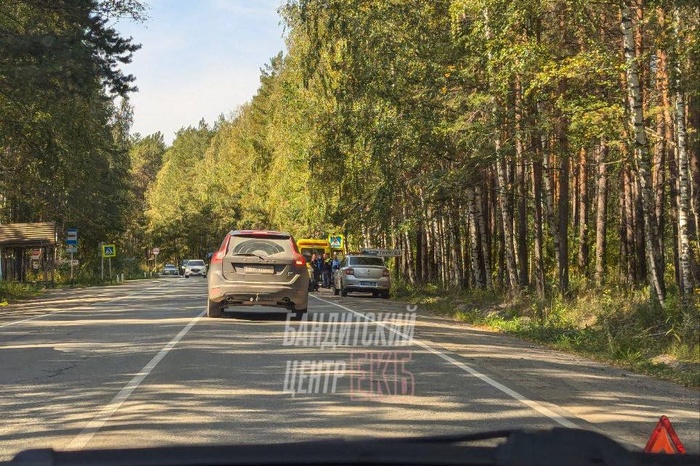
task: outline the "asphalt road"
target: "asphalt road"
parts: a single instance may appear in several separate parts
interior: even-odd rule
[[[400,303],[358,295],[341,298],[323,290],[310,300],[308,322],[288,322],[286,315],[245,313],[214,320],[203,316],[206,280],[174,278],[131,282],[120,286],[50,292],[40,299],[0,308],[0,460],[6,460],[25,448],[71,449],[195,444],[268,443],[331,437],[376,437],[468,432],[516,428],[577,427],[600,431],[632,447],[643,447],[661,414],[668,416],[688,451],[700,452],[700,396],[699,392],[436,317],[427,316]]]

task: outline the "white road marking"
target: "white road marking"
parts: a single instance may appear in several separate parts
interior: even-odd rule
[[[93,419],[68,445],[65,449],[80,449],[84,447],[129,397],[133,392],[159,363],[189,331],[205,313],[207,311],[203,311],[195,317],[167,344],[142,368],[140,372],[131,379],[120,391]]]
[[[72,309],[67,309],[65,310],[57,310],[24,319],[19,320],[10,322],[4,324],[0,324],[0,329],[14,325],[31,321],[49,316],[57,313],[66,312],[70,311]],[[160,288],[164,286],[164,284],[161,284],[155,287],[143,290],[139,290],[120,296],[115,297],[107,301],[93,304],[91,307],[104,306],[102,305],[108,304],[114,301],[120,300],[146,291],[153,290]],[[98,298],[104,295],[99,295]]]
[[[414,337],[413,342],[427,351],[436,355],[466,372],[488,384],[534,410],[563,426],[569,428],[580,428],[579,426],[565,417],[560,415],[539,403],[529,399],[523,395],[486,375],[480,372],[472,367],[457,360],[444,352],[429,345]],[[314,295],[309,295],[325,303],[335,306],[355,314],[365,319],[370,320],[363,314],[340,304],[320,298]],[[388,327],[380,323],[376,324],[395,333],[403,338],[408,338],[408,336],[392,328]]]
[[[11,322],[4,324],[0,325],[0,328],[3,328],[22,323],[27,322],[41,318],[42,318],[60,311],[53,311],[45,314],[41,314],[33,317]]]

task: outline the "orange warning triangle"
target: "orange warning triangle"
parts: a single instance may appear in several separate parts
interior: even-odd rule
[[[669,419],[665,416],[662,416],[653,431],[645,447],[644,451],[648,453],[685,454],[686,451],[671,424]]]

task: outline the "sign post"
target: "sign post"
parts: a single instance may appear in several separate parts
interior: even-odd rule
[[[73,280],[74,272],[73,274],[74,260],[74,255],[77,251],[78,237],[78,232],[77,228],[68,228],[67,231],[66,238],[67,250],[70,254],[71,263],[70,270],[70,275],[71,285],[73,284]]]
[[[116,248],[114,244],[108,244],[100,243],[102,260],[102,280],[104,280],[104,258],[108,258],[109,274],[111,280],[111,258],[116,256]]]
[[[154,256],[154,269],[155,273],[158,273],[157,262],[157,257],[159,253],[159,248],[157,247],[153,248],[152,249],[152,253]]]

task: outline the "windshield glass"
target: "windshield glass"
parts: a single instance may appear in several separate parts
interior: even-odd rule
[[[322,256],[324,254],[325,250],[321,248],[302,247],[300,251],[301,254],[303,255],[307,262],[311,260],[314,253],[318,256]]]
[[[599,432],[630,448],[643,449],[655,431],[659,447],[679,451],[671,430],[690,452],[700,449],[700,15],[698,0],[631,1],[539,0],[0,0],[0,464],[28,447],[73,450],[201,445],[277,444],[313,440],[433,436],[563,428]],[[360,448],[344,448],[347,466],[372,456]],[[394,465],[423,461],[407,447],[400,458],[379,457]],[[46,451],[25,460],[36,463],[54,458]],[[203,454],[199,466],[224,466]],[[433,444],[436,461],[447,443]],[[265,466],[244,455],[232,460]],[[133,466],[114,456],[113,465]]]
[[[384,266],[384,262],[382,258],[372,257],[348,257],[348,264],[352,266]]]

